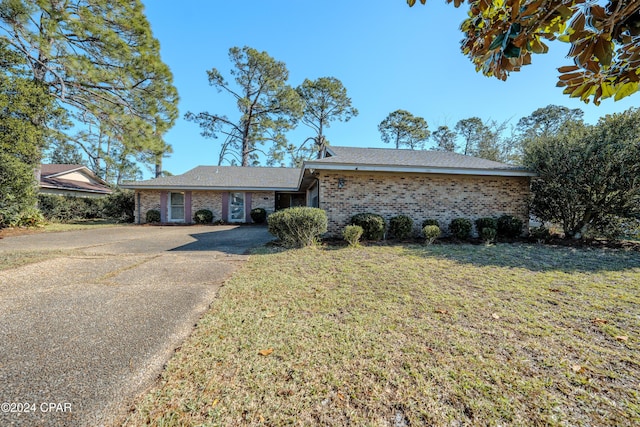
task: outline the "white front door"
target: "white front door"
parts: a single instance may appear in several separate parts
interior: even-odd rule
[[[245,222],[245,193],[230,193],[229,200],[229,222]]]

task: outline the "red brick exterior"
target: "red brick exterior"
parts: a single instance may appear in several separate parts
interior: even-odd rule
[[[320,189],[320,198],[319,207],[326,211],[329,219],[328,235],[339,236],[353,214],[367,212],[380,214],[387,220],[396,215],[403,214],[412,218],[414,222],[414,230],[417,234],[424,219],[433,218],[439,221],[442,229],[446,232],[449,222],[456,217],[463,217],[473,221],[480,217],[497,217],[503,214],[509,214],[518,217],[528,224],[529,177],[516,177],[391,173],[320,171],[319,179]],[[339,180],[342,180],[342,188],[339,188]]]

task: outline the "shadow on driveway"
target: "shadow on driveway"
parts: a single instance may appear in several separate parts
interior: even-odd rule
[[[266,226],[241,226],[234,229],[188,234],[197,241],[170,249],[169,252],[202,251],[217,251],[226,253],[239,255],[246,254],[250,248],[261,246],[275,239],[267,230]]]

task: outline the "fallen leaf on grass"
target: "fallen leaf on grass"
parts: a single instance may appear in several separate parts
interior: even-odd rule
[[[549,288],[549,291],[554,292],[561,292],[560,289],[554,288]]]
[[[616,336],[615,338],[616,340],[625,342],[628,341],[628,336]]]
[[[496,313],[494,313],[490,316],[493,316],[491,317],[497,320],[500,319],[500,316]]]
[[[593,325],[594,324],[605,324],[609,322],[606,319],[596,318],[592,320]]]
[[[573,372],[577,373],[581,373],[585,371],[585,367],[584,367],[580,365],[572,365],[572,368]]]
[[[271,313],[266,313],[265,315],[264,313],[264,318],[272,318],[276,316],[275,314]]]
[[[339,399],[343,401],[345,400],[345,396],[342,393],[338,392],[337,395]]]
[[[434,311],[437,313],[442,314],[449,314],[448,310],[438,309]]]
[[[264,349],[259,351],[258,353],[262,356],[268,356],[274,352],[273,348],[267,348],[269,349]]]

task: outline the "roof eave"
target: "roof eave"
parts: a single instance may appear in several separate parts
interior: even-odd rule
[[[110,189],[98,190],[94,190],[76,187],[70,187],[58,186],[47,184],[42,184],[41,182],[40,187],[41,188],[70,191],[85,192],[97,193],[102,194],[110,194],[114,191]]]
[[[166,190],[199,191],[275,191],[297,191],[298,187],[252,187],[210,186],[173,185],[160,185],[156,184],[150,185],[142,185],[131,183],[126,183],[119,186],[122,187],[120,188],[142,190]]]
[[[519,169],[495,169],[473,168],[432,167],[420,166],[377,165],[368,165],[353,163],[341,163],[315,162],[311,161],[304,164],[304,169],[336,170],[347,171],[389,172],[420,173],[459,175],[474,175],[497,176],[511,176],[534,177],[538,175],[533,172]]]

